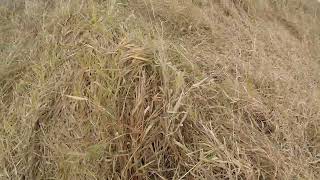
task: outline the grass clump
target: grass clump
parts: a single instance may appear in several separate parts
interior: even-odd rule
[[[320,110],[319,51],[320,46],[319,5],[316,1],[286,0],[277,1],[191,0],[110,1],[96,0],[85,1],[79,0],[65,1],[26,0],[22,1],[3,1],[0,5],[0,162],[0,177],[6,179],[316,179],[320,178]]]

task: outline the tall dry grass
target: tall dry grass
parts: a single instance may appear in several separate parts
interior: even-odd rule
[[[70,0],[49,1],[43,0],[3,1],[0,11],[0,178],[7,179],[251,179],[320,179],[320,17],[320,7],[316,1],[300,0],[240,0]]]

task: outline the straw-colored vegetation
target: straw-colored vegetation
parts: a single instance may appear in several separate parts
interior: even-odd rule
[[[9,0],[0,2],[0,179],[7,179],[164,179],[278,179],[299,180],[320,179],[320,4],[315,0],[55,0]]]

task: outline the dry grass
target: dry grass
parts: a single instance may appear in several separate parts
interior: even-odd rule
[[[0,179],[199,179],[320,179],[320,173],[320,6],[316,0],[238,0],[64,0],[55,1],[35,0],[25,0],[25,4],[17,0],[0,2]]]

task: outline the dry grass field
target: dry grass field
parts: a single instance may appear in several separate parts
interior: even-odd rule
[[[66,180],[97,179],[122,179],[126,180],[159,179],[191,180],[195,179],[262,180],[320,180],[320,4],[315,0],[54,0],[1,0],[0,5],[0,179],[62,179]]]

